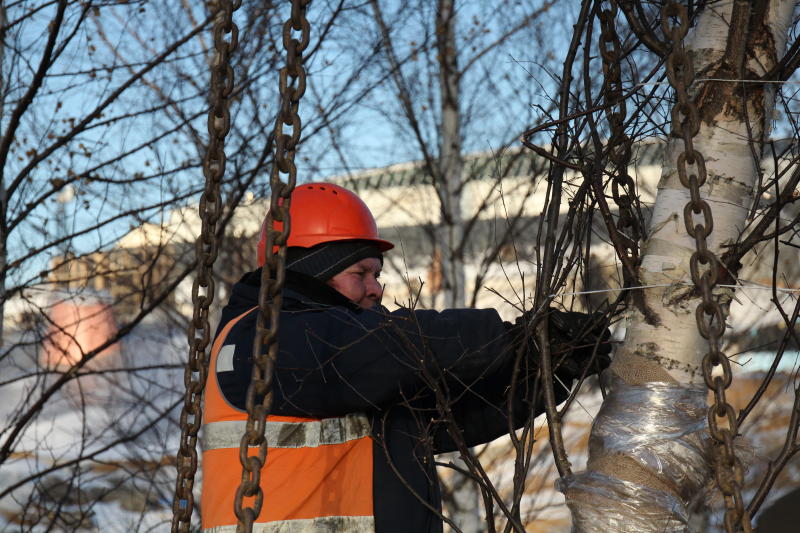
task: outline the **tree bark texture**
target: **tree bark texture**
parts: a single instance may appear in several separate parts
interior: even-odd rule
[[[446,307],[464,307],[466,290],[465,283],[463,240],[463,226],[461,202],[463,167],[462,141],[460,105],[460,74],[458,70],[456,40],[456,14],[453,0],[439,0],[437,11],[436,31],[440,70],[439,75],[441,112],[439,166],[436,189],[440,198],[441,212],[441,219],[438,231],[438,245],[441,252],[443,301]]]
[[[684,209],[691,195],[678,179],[676,160],[684,148],[683,140],[673,135],[668,141],[661,178],[639,270],[641,285],[658,287],[644,290],[644,302],[629,309],[625,341],[617,350],[608,374],[612,389],[591,429],[589,462],[586,471],[564,479],[561,485],[573,514],[574,532],[685,532],[693,506],[703,503],[703,489],[712,476],[705,418],[706,391],[701,364],[709,344],[698,332],[695,315],[700,298],[691,281],[689,263],[696,244],[684,227]],[[708,176],[700,196],[710,205],[714,222],[707,246],[718,256],[741,237],[756,188],[761,152],[769,131],[774,105],[775,85],[753,82],[775,65],[785,49],[794,3],[786,0],[758,0],[750,3],[744,20],[734,14],[736,2],[717,3],[699,13],[696,26],[687,34],[685,46],[692,56],[696,80],[688,90],[700,113],[701,127],[694,139],[695,149],[704,155]],[[715,288],[714,294],[724,303],[731,301],[729,289]],[[721,275],[735,280],[736,272],[730,269]]]

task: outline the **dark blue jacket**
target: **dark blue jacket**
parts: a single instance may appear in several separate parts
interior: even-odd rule
[[[447,428],[460,431],[467,447],[488,442],[522,425],[531,414],[531,398],[536,397],[534,370],[522,359],[513,401],[509,410],[509,393],[516,356],[505,325],[496,311],[471,309],[438,311],[401,309],[391,312],[382,307],[366,310],[360,309],[335,290],[311,278],[288,272],[279,329],[279,352],[274,370],[272,414],[319,418],[361,412],[371,417],[374,443],[373,486],[376,533],[408,532],[433,533],[442,532],[440,493],[433,455],[459,449]],[[227,400],[243,410],[251,373],[253,341],[256,329],[257,312],[252,312],[234,326],[225,344],[236,343],[232,372],[219,373],[219,383]],[[220,327],[257,304],[261,270],[246,275],[234,287],[230,301],[223,311]]]

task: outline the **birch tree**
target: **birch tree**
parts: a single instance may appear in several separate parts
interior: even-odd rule
[[[521,2],[418,2],[399,4],[377,0],[352,12],[346,21],[372,46],[366,48],[361,41],[343,49],[351,57],[372,53],[358,82],[365,85],[380,80],[352,116],[330,129],[331,145],[338,147],[339,173],[352,178],[374,150],[387,163],[413,161],[415,175],[420,181],[412,186],[430,190],[431,203],[403,214],[423,228],[426,254],[436,275],[425,281],[422,305],[440,307],[475,306],[482,276],[511,237],[500,230],[493,241],[483,239],[478,228],[478,216],[500,202],[500,182],[517,171],[526,157],[512,147],[516,140],[508,126],[513,123],[524,125],[538,110],[528,104],[539,88],[527,84],[532,72],[543,73],[556,57],[547,55],[546,29],[559,20],[553,2],[536,0]],[[353,142],[353,134],[361,131],[365,123],[375,132],[369,143]],[[482,258],[478,273],[464,271],[472,253]],[[472,198],[470,184],[479,181],[487,184]],[[519,213],[511,212],[508,217],[518,235]],[[479,151],[489,154],[480,163],[466,155]],[[399,201],[386,192],[386,209],[392,209]],[[550,85],[546,74],[541,74],[540,83]],[[548,107],[546,96],[536,102]],[[358,190],[357,179],[347,182]],[[404,271],[402,261],[392,267]],[[380,225],[381,206],[377,208]]]
[[[740,259],[763,239],[773,238],[777,258],[780,234],[796,234],[796,219],[782,219],[780,213],[794,193],[797,178],[770,177],[774,200],[764,205],[762,154],[769,139],[778,86],[795,70],[797,41],[786,52],[795,3],[782,0],[701,2],[692,13],[676,2],[665,2],[658,8],[637,2],[587,3],[576,32],[601,12],[614,18],[620,6],[617,24],[627,23],[626,53],[636,58],[636,40],[663,60],[674,98],[661,104],[671,117],[671,134],[667,141],[661,180],[642,244],[641,258],[624,280],[628,290],[624,342],[618,346],[608,376],[610,391],[592,429],[588,470],[574,475],[558,441],[558,427],[551,426],[551,438],[576,532],[625,531],[689,531],[692,514],[708,505],[706,485],[718,485],[724,497],[726,531],[750,531],[750,517],[763,500],[763,489],[748,503],[742,494],[743,468],[733,443],[748,408],[738,415],[724,398],[732,376],[731,364],[722,350],[726,316],[741,267]],[[632,83],[625,89],[625,98],[633,102],[643,85]],[[788,428],[787,449],[796,454],[796,429]],[[790,337],[797,320],[782,312]],[[706,384],[713,390],[712,409],[706,412]],[[540,280],[548,290],[554,288],[546,270]],[[547,405],[550,420],[560,419],[552,405]],[[546,345],[546,328],[539,327],[539,338]],[[763,219],[774,231],[766,238]],[[619,106],[608,98],[599,106]],[[618,256],[624,260],[626,251],[617,245]],[[617,230],[606,222],[610,236]],[[636,72],[629,70],[628,75],[636,82]]]
[[[370,4],[380,55],[375,65],[378,73],[389,81],[378,94],[390,93],[395,101],[384,108],[382,120],[388,120],[392,133],[405,140],[407,156],[419,160],[417,171],[432,190],[431,212],[411,212],[408,217],[424,226],[431,253],[428,280],[421,293],[431,298],[421,305],[457,308],[476,305],[486,271],[496,262],[501,250],[523,231],[523,213],[513,210],[507,214],[506,225],[488,240],[479,234],[479,220],[492,205],[502,204],[502,185],[526,155],[507,150],[514,138],[488,129],[532,114],[532,109],[515,96],[526,91],[528,73],[544,71],[546,21],[554,19],[554,2],[476,2],[443,0],[394,6],[387,2],[372,0]],[[462,532],[473,533],[486,529],[481,517],[489,491],[482,496],[473,480],[478,478],[475,471],[468,477],[453,469],[445,482],[443,499],[447,514]],[[493,155],[486,156],[487,166],[468,165],[466,151],[476,149],[504,156],[509,163],[492,164]],[[441,460],[466,472],[472,469],[457,454]],[[537,184],[528,180],[514,194],[529,197]],[[513,62],[524,59],[529,72]],[[481,180],[485,185],[479,189],[470,187]],[[530,42],[541,48],[532,54]],[[468,273],[467,263],[478,267]]]

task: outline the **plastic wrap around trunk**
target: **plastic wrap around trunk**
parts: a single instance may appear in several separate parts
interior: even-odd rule
[[[657,382],[630,385],[606,372],[609,394],[595,420],[589,443],[589,461],[594,471],[580,472],[558,481],[557,487],[567,495],[573,518],[573,531],[584,533],[609,533],[613,532],[640,533],[677,533],[686,531],[691,509],[702,499],[709,470],[706,422],[706,390],[703,385],[690,386],[674,383]]]

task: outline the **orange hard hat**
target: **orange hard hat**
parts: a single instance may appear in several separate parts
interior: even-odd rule
[[[365,240],[374,242],[383,253],[395,247],[391,242],[379,238],[376,221],[366,204],[353,192],[336,184],[319,182],[300,185],[295,188],[291,197],[290,212],[291,226],[287,246],[308,248],[326,242],[350,240]],[[266,254],[266,217],[262,224],[258,250],[259,267],[264,265]],[[275,220],[274,227],[278,230],[282,229],[283,223]]]

